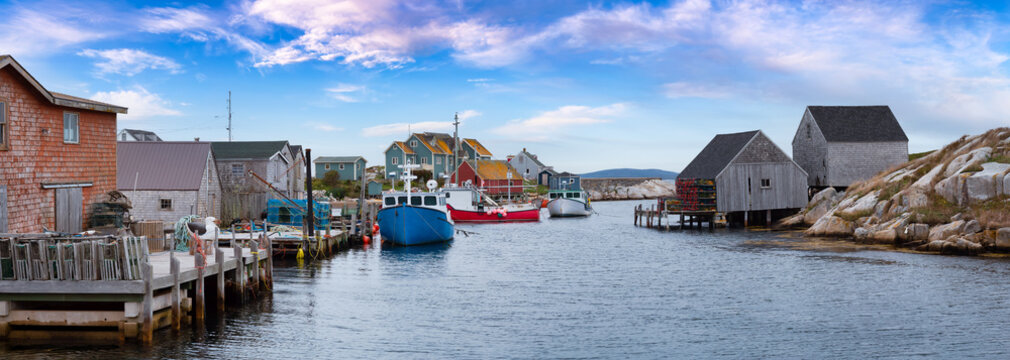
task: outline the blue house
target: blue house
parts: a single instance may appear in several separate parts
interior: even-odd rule
[[[401,165],[406,161],[420,165],[420,169],[430,171],[435,178],[441,179],[446,175],[452,174],[463,161],[470,159],[480,159],[489,160],[493,155],[480,142],[474,139],[461,139],[459,149],[459,159],[455,159],[453,153],[455,149],[455,139],[451,135],[444,133],[425,132],[411,134],[406,141],[401,142],[397,141],[390,145],[385,152],[387,178],[390,172],[395,172],[397,179],[402,172]]]
[[[581,179],[580,175],[574,174],[567,172],[563,172],[549,177],[549,188],[552,190],[581,190]]]
[[[324,156],[318,158],[314,161],[315,165],[315,178],[323,178],[328,171],[338,171],[340,180],[360,180],[364,175],[367,161],[362,156]]]

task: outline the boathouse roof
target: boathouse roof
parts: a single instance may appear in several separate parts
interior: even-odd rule
[[[364,160],[363,156],[324,156],[318,157],[315,161],[315,163],[354,163],[359,159]]]
[[[52,92],[47,90],[10,55],[0,55],[0,69],[5,68],[9,66],[53,105],[63,106],[81,109],[115,113],[126,114],[128,109],[124,107],[56,92]]]
[[[211,151],[211,144],[207,142],[153,142],[121,141],[117,144],[117,188],[122,191],[131,190],[169,190],[174,191],[199,190],[204,173],[208,165],[208,157]]]
[[[808,106],[807,108],[827,142],[885,142],[900,141],[907,142],[908,138],[889,107],[884,105],[881,106]]]
[[[219,159],[249,159],[253,160],[264,159],[268,159],[282,150],[289,143],[286,141],[238,141],[234,142],[211,142],[215,156]]]
[[[759,132],[759,129],[754,131],[716,135],[708,144],[684,169],[678,176],[678,178],[689,179],[689,178],[710,179],[714,179],[744,148]]]
[[[487,157],[493,156],[491,152],[481,144],[478,140],[474,139],[463,139],[463,142],[467,144],[476,151],[477,154],[481,156],[489,156]]]
[[[520,174],[504,160],[495,160],[477,159],[470,161],[474,164],[476,173],[481,179],[488,180],[504,180],[508,179],[507,173],[512,172],[512,179],[520,179],[522,178]]]

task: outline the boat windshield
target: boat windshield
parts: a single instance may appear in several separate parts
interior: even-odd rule
[[[418,196],[412,196],[410,201],[410,205],[416,206],[420,206],[422,203],[422,198]]]
[[[407,200],[406,201],[407,197],[405,196],[400,196],[396,199],[398,200],[398,204],[402,205],[406,204]]]
[[[567,199],[568,198],[580,198],[580,194],[577,192],[570,192],[566,194]]]
[[[434,196],[425,196],[424,199],[424,205],[427,206],[436,206],[438,203],[437,198]]]
[[[396,199],[393,197],[386,197],[384,201],[385,201],[385,205],[390,206],[396,205]]]

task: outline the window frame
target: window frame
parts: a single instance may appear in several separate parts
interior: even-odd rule
[[[4,98],[0,98],[0,107],[3,107],[0,110],[0,116],[3,116],[0,119],[0,151],[9,150],[9,143],[10,121],[8,101]]]
[[[770,178],[764,178],[760,179],[760,188],[763,189],[770,189],[771,187],[771,185]]]
[[[396,165],[398,164],[398,158],[396,157],[392,157],[391,160],[391,164]]]
[[[417,147],[418,145],[417,140],[411,140],[410,143],[410,147],[413,148]]]
[[[245,174],[245,168],[244,164],[238,163],[239,164],[234,163],[232,164],[231,165],[231,175],[234,177],[243,177]],[[237,167],[239,169],[240,169],[239,173],[237,175],[235,171]]]
[[[326,170],[330,170],[330,165],[331,164],[327,163],[325,164],[324,165],[324,169]]]
[[[172,199],[166,199],[163,198],[159,199],[159,209],[165,211],[172,211],[174,206]],[[167,208],[166,206],[167,203]]]
[[[427,158],[425,157],[421,157],[420,164],[422,165],[426,165],[427,163]]]
[[[338,170],[343,170],[345,169],[345,165],[343,164],[338,164]]]
[[[80,144],[80,113],[68,111],[63,111],[63,144]],[[73,141],[67,140],[67,116],[72,114],[75,118],[74,131],[75,129],[75,137]]]

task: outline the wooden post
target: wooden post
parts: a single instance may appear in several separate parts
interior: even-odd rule
[[[216,249],[215,254],[215,260],[218,271],[216,279],[217,291],[217,310],[222,313],[225,311],[225,268],[224,251],[220,249]]]
[[[194,318],[197,324],[202,324],[205,317],[205,272],[206,260],[201,253],[196,253],[194,259],[197,270],[197,277],[195,282],[194,297]]]
[[[153,289],[152,285],[153,277],[153,266],[147,262],[142,262],[140,268],[141,268],[144,284],[144,297],[142,307],[142,324],[140,337],[142,343],[149,344],[153,341],[153,332],[154,328],[153,319]]]
[[[236,262],[236,268],[234,274],[234,282],[233,286],[235,290],[235,294],[238,298],[240,304],[245,302],[245,265],[242,248],[237,246],[233,248],[234,254],[234,259]]]
[[[748,211],[744,211],[744,226],[745,228],[749,226],[748,219],[749,221],[749,213]]]
[[[172,327],[174,331],[179,331],[181,328],[182,313],[181,306],[181,291],[179,282],[180,266],[180,261],[174,255],[174,248],[170,252],[170,270],[173,283],[171,290],[171,305]]]
[[[713,213],[709,218],[709,230],[714,230],[714,224],[715,214]]]
[[[269,289],[273,289],[272,275],[273,277],[273,266],[272,261],[273,257],[272,254],[272,250],[269,250],[268,255],[266,261],[266,269],[267,279],[266,279]],[[272,241],[268,236],[265,240],[267,245],[266,244],[267,249],[272,249]]]
[[[766,221],[766,226],[770,228],[771,226],[772,221],[771,218],[771,210],[769,209],[770,210],[766,210],[766,217],[765,215]]]
[[[359,214],[352,214],[351,219],[351,225],[350,227],[351,235],[357,235],[358,226],[357,225],[357,215]]]
[[[665,211],[664,212],[664,216],[666,219],[666,231],[670,231],[671,226],[670,225],[669,213]]]
[[[259,243],[256,241],[251,241],[250,246],[252,251],[253,259],[252,269],[253,273],[253,279],[254,283],[252,285],[257,292],[260,288],[261,283],[259,267]]]

